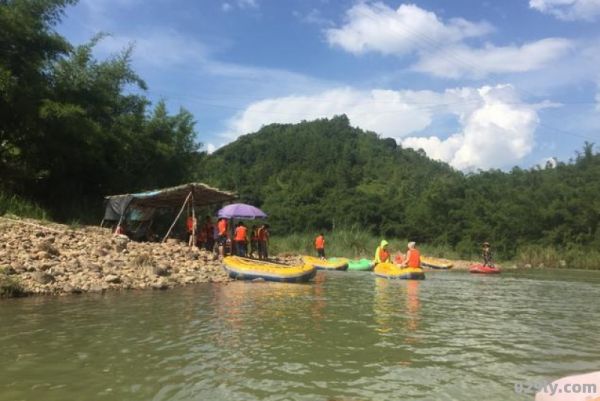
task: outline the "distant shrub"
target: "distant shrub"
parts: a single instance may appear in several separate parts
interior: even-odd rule
[[[23,296],[25,292],[22,286],[17,279],[12,278],[5,274],[3,268],[0,272],[0,297],[4,298],[15,297]]]
[[[0,192],[0,215],[11,214],[22,217],[27,217],[42,220],[46,220],[48,216],[45,210],[38,205],[15,195],[11,195]]]

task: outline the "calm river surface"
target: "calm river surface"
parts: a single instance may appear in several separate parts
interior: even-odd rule
[[[533,395],[515,394],[515,383],[530,384],[600,368],[600,273],[557,270],[508,273],[497,276],[479,276],[458,272],[429,272],[426,281],[387,281],[362,272],[321,272],[314,283],[299,285],[236,282],[229,285],[205,285],[162,292],[144,291],[91,296],[43,297],[0,301],[0,400],[86,400],[404,400],[533,400]]]

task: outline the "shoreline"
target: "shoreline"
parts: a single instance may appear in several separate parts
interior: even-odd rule
[[[189,248],[186,244],[176,240],[168,240],[164,243],[146,243],[131,241],[122,236],[114,236],[109,229],[91,226],[72,228],[65,225],[34,220],[0,217],[0,296],[59,295],[142,289],[162,289],[198,283],[225,283],[231,280],[221,266],[221,262],[211,253],[195,248]]]
[[[141,290],[150,289],[160,290],[202,283],[225,283],[233,281],[222,267],[222,261],[212,253],[196,248],[190,248],[186,243],[171,238],[164,243],[134,242],[123,236],[114,236],[109,229],[95,226],[71,227],[61,224],[24,218],[0,216],[0,298],[39,295],[61,295],[85,293],[103,293],[107,291]],[[476,261],[444,259],[453,263],[453,267],[441,271],[466,271]],[[518,266],[513,261],[500,264],[502,269],[511,271],[537,269],[547,267]],[[274,259],[280,262],[300,262],[301,255],[283,253]],[[426,271],[435,271],[426,267]]]

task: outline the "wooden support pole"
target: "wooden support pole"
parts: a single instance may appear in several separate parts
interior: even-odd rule
[[[189,200],[192,194],[192,192],[190,192],[186,198],[180,210],[162,241],[164,243],[170,234],[178,219],[188,203]]]
[[[195,208],[194,201],[193,192],[191,192],[192,196],[191,197],[191,211],[193,224],[192,227],[192,238],[190,242],[190,247],[191,247],[195,246],[196,240],[196,227],[197,223],[195,215]]]

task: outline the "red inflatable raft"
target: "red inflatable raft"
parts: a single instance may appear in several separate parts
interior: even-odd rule
[[[480,263],[476,264],[472,264],[469,270],[470,273],[489,274],[497,274],[501,272],[501,271],[498,267],[486,266]]]

